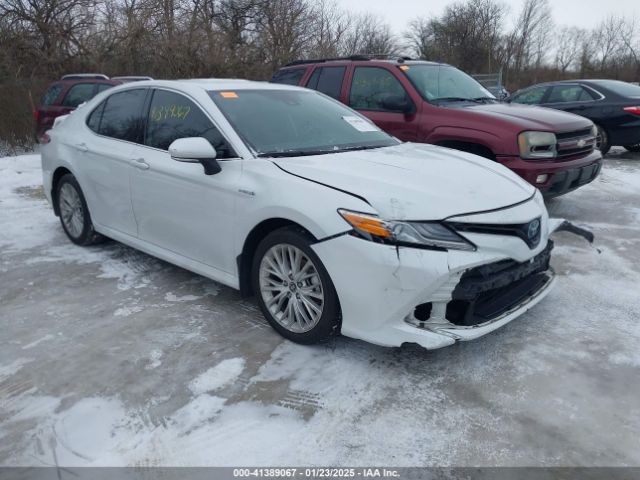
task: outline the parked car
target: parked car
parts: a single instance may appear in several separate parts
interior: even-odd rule
[[[40,138],[44,132],[52,126],[55,118],[69,113],[82,103],[90,99],[95,95],[123,82],[111,79],[101,74],[70,74],[51,84],[41,98],[39,104],[34,111],[36,138]]]
[[[302,343],[318,342],[338,333],[389,347],[415,342],[427,348],[438,348],[485,335],[524,313],[547,295],[555,281],[549,262],[552,246],[549,235],[564,224],[559,220],[550,220],[540,192],[501,165],[464,153],[429,145],[399,142],[358,113],[319,93],[296,87],[236,80],[211,80],[136,82],[100,94],[68,116],[57,119],[42,147],[43,189],[71,242],[87,246],[106,236],[251,295],[255,291],[261,311],[272,326],[286,338]]]
[[[423,61],[413,61],[402,58],[394,60],[371,60],[366,57],[358,56],[345,59],[316,60],[294,62],[276,72],[271,81],[275,83],[299,85],[314,89],[339,100],[362,113],[387,132],[404,141],[427,143],[453,148],[486,157],[507,167],[538,188],[548,197],[562,195],[594,180],[600,172],[602,155],[594,149],[596,133],[592,122],[574,115],[539,108],[500,103],[472,77],[449,65]]]
[[[486,87],[489,92],[498,100],[502,101],[508,98],[510,94],[509,93],[507,89],[503,86],[501,85],[497,85],[499,86],[492,86]]]
[[[597,145],[604,155],[610,150],[611,146],[622,146],[631,151],[640,151],[640,86],[616,80],[574,80],[553,82],[535,85],[518,91],[511,96],[509,101],[513,103],[544,106],[577,114],[587,118],[594,122],[598,129]]]

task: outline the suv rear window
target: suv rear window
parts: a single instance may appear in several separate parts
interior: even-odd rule
[[[81,104],[90,99],[94,96],[95,88],[95,84],[91,83],[79,83],[71,87],[67,93],[62,103],[63,106],[72,107],[74,108]]]
[[[51,85],[43,96],[41,100],[41,105],[44,106],[52,105],[56,100],[60,94],[62,90],[62,85],[58,84]]]
[[[297,68],[295,69],[284,69],[280,70],[274,74],[271,80],[272,83],[284,84],[297,86],[302,78],[305,72],[305,68]]]
[[[329,96],[335,99],[339,99],[343,80],[345,72],[345,67],[324,67],[315,69],[306,87],[316,90]]]

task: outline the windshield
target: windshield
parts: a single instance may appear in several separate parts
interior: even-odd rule
[[[496,98],[478,82],[470,76],[459,70],[451,66],[439,65],[421,65],[404,65],[400,68],[407,76],[425,100],[432,102],[447,101],[475,101]]]
[[[622,81],[608,80],[602,81],[594,81],[595,85],[600,85],[621,96],[628,97],[640,97],[640,86],[635,85]]]
[[[364,117],[339,103],[313,91],[295,90],[263,90],[214,91],[209,92],[213,100],[243,140],[261,156],[284,156],[309,155],[396,145],[399,141],[385,133]]]

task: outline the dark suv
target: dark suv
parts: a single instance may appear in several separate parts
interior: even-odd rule
[[[34,111],[34,116],[36,123],[36,138],[40,138],[43,133],[52,127],[55,118],[69,113],[83,103],[102,91],[122,83],[118,80],[112,80],[102,74],[74,74],[65,76],[50,85],[42,97],[40,103]]]
[[[338,100],[361,112],[380,127],[403,141],[429,143],[473,153],[501,163],[541,190],[548,197],[561,195],[590,182],[596,178],[601,169],[602,155],[595,147],[597,130],[591,121],[573,114],[542,108],[502,103],[470,76],[449,65],[403,58],[392,60],[376,60],[363,56],[345,58],[292,62],[275,73],[271,82],[303,86],[317,90]]]

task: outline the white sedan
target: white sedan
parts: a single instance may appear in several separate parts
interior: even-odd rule
[[[57,122],[43,139],[42,162],[45,193],[71,242],[86,246],[108,237],[254,296],[269,323],[286,338],[302,343],[320,342],[338,333],[388,347],[413,342],[431,350],[484,335],[516,318],[544,298],[555,282],[549,263],[552,244],[548,235],[562,223],[550,221],[540,193],[506,168],[473,155],[428,145],[401,143],[352,110],[320,93],[300,88],[238,80],[191,80],[187,81],[144,81],[109,89]]]

